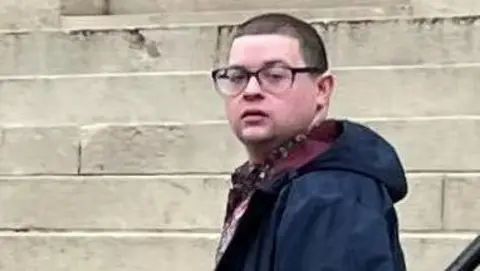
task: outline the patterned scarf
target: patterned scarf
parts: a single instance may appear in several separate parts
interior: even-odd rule
[[[217,263],[223,254],[232,238],[236,229],[239,220],[245,211],[250,197],[259,184],[260,183],[270,179],[278,172],[274,172],[274,164],[278,161],[287,157],[290,151],[294,149],[308,138],[306,135],[301,134],[291,139],[272,151],[263,164],[259,165],[255,165],[248,162],[245,163],[236,169],[233,173],[231,177],[233,187],[231,189],[229,193],[226,214],[224,224],[216,257]]]

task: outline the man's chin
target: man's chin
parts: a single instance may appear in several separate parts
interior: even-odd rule
[[[259,127],[252,128],[248,128],[243,130],[240,134],[240,140],[245,144],[260,144],[264,142],[269,142],[272,138],[272,134],[266,129],[262,129]]]

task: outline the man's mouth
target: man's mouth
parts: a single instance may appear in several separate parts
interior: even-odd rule
[[[242,119],[249,118],[249,119],[254,118],[261,118],[268,117],[268,114],[266,112],[259,110],[246,110],[241,116]]]

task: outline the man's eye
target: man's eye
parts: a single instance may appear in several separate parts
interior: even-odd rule
[[[285,78],[289,76],[289,71],[285,69],[281,68],[270,68],[264,72],[264,75],[267,77],[275,79],[280,79]]]
[[[281,79],[286,77],[286,75],[282,73],[267,73],[266,76],[268,76],[270,78],[277,79]]]
[[[228,75],[230,81],[235,82],[237,82],[245,80],[247,77],[247,75],[246,74],[238,73],[235,73]]]
[[[272,81],[276,81],[285,79],[289,77],[288,73],[282,70],[272,70],[265,72],[263,75],[264,78],[269,80]]]

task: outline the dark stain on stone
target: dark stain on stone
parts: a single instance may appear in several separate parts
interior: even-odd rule
[[[133,127],[132,130],[129,140],[129,141],[133,141],[136,137],[143,135],[143,133],[139,127]]]
[[[472,25],[476,23],[478,21],[480,21],[480,16],[459,16],[451,18],[451,21],[456,24],[467,25]]]
[[[149,56],[153,58],[157,58],[161,56],[160,52],[158,49],[157,43],[153,41],[149,41],[145,43],[145,48]]]
[[[369,19],[364,19],[366,20],[356,20],[348,21],[348,24],[352,26],[361,27],[366,27],[371,24],[373,23],[380,22],[378,21],[377,21]]]
[[[427,25],[435,25],[439,24],[444,23],[445,19],[446,18],[433,17],[429,17],[431,18],[413,18],[411,22],[420,26]]]
[[[183,192],[184,194],[189,195],[190,195],[192,191],[187,187],[180,184],[176,182],[168,180],[163,181],[172,187]]]
[[[32,229],[30,228],[16,228],[12,230],[14,231],[12,232],[23,233],[24,233],[32,231]]]
[[[232,35],[233,35],[237,28],[237,25],[222,25],[217,27],[216,41],[215,48],[215,55],[213,60],[213,64],[216,66],[220,65],[226,58],[231,42]]]
[[[81,175],[82,173],[82,158],[83,154],[82,152],[83,150],[82,145],[80,140],[77,145],[77,175]]]
[[[330,24],[327,22],[316,22],[311,24],[317,31],[321,33],[328,32],[329,28],[330,28]]]
[[[221,51],[222,45],[222,26],[218,26],[216,29],[216,34],[215,49],[215,53],[213,61],[214,66],[215,66],[219,65],[220,61],[220,57],[219,55]]]
[[[153,58],[157,58],[161,56],[161,54],[158,48],[157,42],[153,41],[154,40],[149,40],[141,33],[139,29],[134,29],[130,30],[126,30],[127,34],[126,40],[130,43],[130,48],[138,50],[145,50],[145,51],[149,56]]]
[[[166,128],[169,132],[173,132],[173,131],[177,130],[178,127],[177,127],[173,125],[167,125]]]
[[[86,30],[76,30],[69,33],[75,36],[83,37],[83,38],[87,39],[96,34],[97,33],[101,32],[100,31]]]
[[[127,40],[130,44],[130,48],[137,49],[143,49],[143,48],[145,44],[145,40],[146,40],[143,34],[137,29],[132,29],[134,30],[126,30],[127,34]]]

